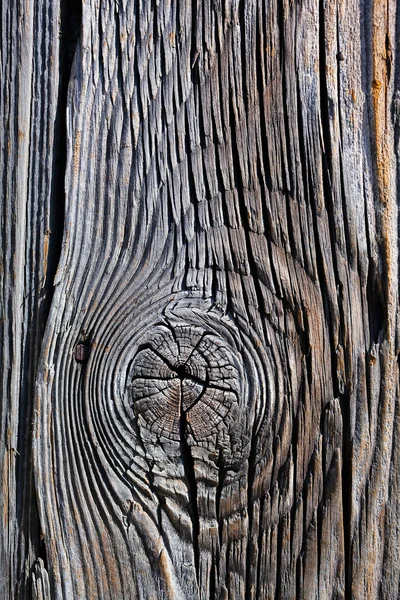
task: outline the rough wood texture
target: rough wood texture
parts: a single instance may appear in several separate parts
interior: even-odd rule
[[[396,189],[400,151],[400,76],[396,57],[400,23],[395,1],[333,0],[290,2],[283,0],[87,0],[83,3],[81,31],[70,76],[59,45],[60,28],[68,38],[68,4],[30,0],[2,6],[0,126],[6,144],[2,150],[3,352],[0,468],[5,492],[1,500],[4,529],[0,554],[2,597],[110,599],[394,599],[399,597],[400,565],[396,555],[400,544],[398,216]],[[46,260],[58,260],[57,237],[49,221],[59,221],[65,170],[65,213],[61,255],[55,276],[46,276]],[[57,134],[59,123],[66,123],[66,166]],[[32,482],[34,472],[38,511]]]
[[[0,464],[1,483],[0,506],[1,521],[0,560],[0,597],[5,599],[28,595],[31,585],[31,568],[40,551],[40,526],[38,520],[32,469],[32,426],[36,368],[48,312],[57,255],[56,247],[58,206],[59,200],[54,196],[61,172],[55,163],[59,156],[58,120],[60,75],[59,62],[59,3],[39,0],[0,2],[1,25],[0,42],[0,170],[1,192],[0,196],[1,232],[0,283],[1,354]]]

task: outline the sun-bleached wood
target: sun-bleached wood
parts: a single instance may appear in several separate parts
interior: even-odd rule
[[[85,0],[71,74],[60,58],[67,4],[43,0],[2,7],[3,38],[0,106],[4,139],[11,142],[2,149],[3,213],[3,392],[0,465],[4,491],[1,501],[4,529],[0,554],[4,596],[42,599],[282,599],[397,598],[399,587],[399,440],[398,214],[396,184],[400,145],[400,76],[396,58],[399,21],[394,0],[381,5],[374,0],[306,0],[302,2],[255,0]],[[50,220],[64,225],[61,247]],[[66,162],[62,157],[60,131],[66,126]],[[59,266],[48,277],[43,266],[50,259]]]
[[[0,223],[1,236],[0,257],[0,383],[1,387],[0,412],[0,598],[29,598],[36,559],[41,553],[41,533],[34,487],[32,456],[33,417],[37,366],[50,304],[57,256],[57,239],[62,231],[63,195],[60,191],[64,175],[60,172],[60,129],[62,78],[60,74],[60,8],[58,0],[4,0],[0,5]]]

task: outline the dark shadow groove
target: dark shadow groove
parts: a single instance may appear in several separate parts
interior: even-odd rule
[[[50,220],[51,234],[50,238],[49,251],[48,279],[51,283],[48,296],[49,308],[51,303],[53,292],[52,284],[61,255],[65,214],[65,181],[67,158],[67,141],[66,114],[68,99],[68,91],[73,61],[80,34],[82,17],[82,0],[61,0],[60,9],[60,38],[59,61],[60,73],[58,95],[57,116],[55,125],[52,196]]]
[[[199,537],[200,524],[199,519],[197,499],[197,485],[194,466],[194,461],[190,447],[187,442],[187,430],[188,428],[186,412],[181,410],[180,419],[180,435],[181,453],[185,476],[187,481],[189,503],[188,507],[188,511],[191,517],[193,534],[193,548],[196,574],[197,582],[200,578],[200,560]]]

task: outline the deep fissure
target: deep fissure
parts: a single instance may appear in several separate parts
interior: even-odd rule
[[[191,450],[187,440],[187,431],[188,427],[187,418],[187,412],[182,410],[182,380],[181,383],[181,399],[180,422],[180,440],[182,461],[188,489],[188,507],[192,522],[193,540],[193,548],[196,574],[197,582],[199,579],[199,565],[200,561],[199,540],[199,519],[197,499],[197,485],[194,466],[194,461]]]

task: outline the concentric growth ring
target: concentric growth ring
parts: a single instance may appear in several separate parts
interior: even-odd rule
[[[165,324],[157,324],[138,349],[131,364],[128,389],[139,425],[145,426],[158,436],[179,441],[184,427],[186,434],[190,434],[198,441],[204,440],[225,426],[230,414],[238,407],[241,390],[241,366],[238,358],[222,338],[199,327],[186,324]]]

